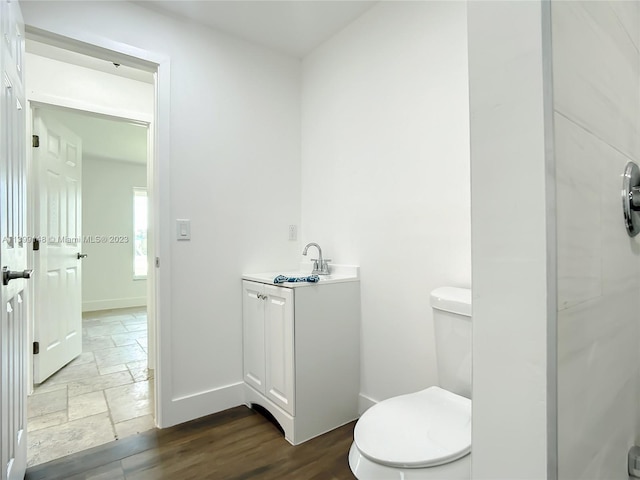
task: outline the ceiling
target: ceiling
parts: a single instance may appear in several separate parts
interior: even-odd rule
[[[145,0],[132,2],[140,6],[167,15],[214,28],[255,43],[298,57],[303,57],[369,9],[377,1],[359,0],[257,0]],[[154,77],[152,73],[122,65],[117,66],[112,62],[75,52],[39,41],[34,38],[28,38],[26,44],[27,52],[64,62],[148,83],[154,83]]]
[[[376,1],[328,0],[295,0],[291,1],[269,0],[199,0],[145,0],[132,2],[158,12],[217,29],[252,42],[298,57],[303,57],[369,9]],[[120,121],[64,110],[57,110],[56,114],[61,122],[81,137],[83,142],[83,154],[108,159],[142,164],[146,163],[147,147],[147,132],[146,127]],[[113,63],[29,39],[26,51],[42,56],[153,84],[153,74],[124,66],[116,67]]]
[[[303,57],[354,20],[376,3],[375,1],[329,0],[304,0],[282,1],[263,0],[259,1],[229,0],[212,0],[204,1],[182,0],[146,0],[133,2],[143,7],[174,16],[178,16],[192,22],[212,27],[250,41],[261,44],[297,57]]]
[[[147,158],[147,127],[121,121],[71,111],[54,109],[56,118],[66,127],[81,137],[83,156],[89,155],[105,159],[142,164],[146,164]]]

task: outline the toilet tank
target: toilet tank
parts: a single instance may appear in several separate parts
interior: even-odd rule
[[[471,398],[472,336],[471,317],[471,290],[457,287],[440,287],[431,292],[431,304],[433,311],[437,364],[440,387],[467,398]]]

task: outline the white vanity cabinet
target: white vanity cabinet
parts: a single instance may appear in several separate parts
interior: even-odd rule
[[[243,282],[243,374],[245,386],[245,403],[250,406],[256,403],[269,411],[282,427],[288,442],[296,445],[358,418],[358,407],[360,368],[360,307],[359,284],[357,277],[342,281],[327,281],[316,284],[287,284],[280,286],[260,282],[260,275],[245,275]],[[272,282],[275,275],[265,274]]]
[[[244,381],[281,408],[291,415],[295,415],[294,404],[294,323],[293,290],[254,282],[243,281],[243,311]]]

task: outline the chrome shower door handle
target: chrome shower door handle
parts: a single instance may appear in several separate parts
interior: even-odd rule
[[[634,211],[640,211],[640,186],[636,186],[631,188],[629,192],[629,198],[631,209]]]
[[[630,237],[636,236],[640,231],[640,168],[633,162],[627,162],[623,176],[623,184],[622,195],[623,211],[627,232]]]

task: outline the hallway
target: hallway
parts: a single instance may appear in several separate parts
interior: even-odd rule
[[[147,318],[145,307],[83,313],[83,353],[58,372],[36,387],[33,394],[28,398],[28,466],[32,466],[154,428],[153,413],[153,372],[147,368]]]

